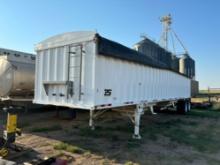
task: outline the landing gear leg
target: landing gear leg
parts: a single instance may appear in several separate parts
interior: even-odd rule
[[[90,114],[89,125],[92,130],[96,129],[95,128],[94,123],[94,110],[90,110]]]
[[[135,118],[134,123],[135,127],[134,128],[134,133],[133,138],[136,139],[141,139],[140,132],[140,123],[141,115],[143,114],[144,110],[143,109],[143,105],[137,105],[136,110],[135,108],[135,112],[134,116],[135,114],[134,120]]]
[[[153,106],[150,106],[150,110],[153,115],[154,115],[158,114],[154,112],[154,110]]]

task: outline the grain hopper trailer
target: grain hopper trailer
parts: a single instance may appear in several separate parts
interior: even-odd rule
[[[62,106],[90,111],[90,116],[89,125],[93,128],[95,114],[103,110],[114,109],[126,109],[126,107],[133,107],[132,116],[135,128],[134,133],[134,138],[140,138],[139,129],[141,115],[144,113],[145,108],[149,108],[153,111],[153,107],[170,104],[175,105],[179,111],[188,111],[190,108],[190,79],[184,75],[171,69],[169,66],[160,66],[157,62],[138,52],[122,45],[118,43],[105,38],[95,32],[84,32],[73,32],[61,34],[47,39],[36,45],[36,65],[35,86],[34,103],[48,105]]]

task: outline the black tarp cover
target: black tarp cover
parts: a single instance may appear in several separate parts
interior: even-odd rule
[[[135,50],[129,48],[123,45],[113,41],[109,40],[98,35],[98,54],[99,54],[112,57],[137,63],[147,65],[153,67],[164,69],[171,69],[171,66],[167,66],[164,64],[160,63],[157,61]]]
[[[172,66],[169,66],[163,63],[161,63],[141,53],[137,51],[127,47],[123,45],[105,38],[104,38],[97,34],[96,36],[98,41],[98,54],[100,55],[107,56],[124,60],[137,63],[140,64],[145,65],[156,68],[169,70],[179,74],[186,77],[186,75],[180,73],[172,69]]]

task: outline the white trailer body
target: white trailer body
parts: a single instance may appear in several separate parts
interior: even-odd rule
[[[36,61],[35,92],[34,103],[49,105],[64,106],[81,109],[94,110],[109,108],[113,108],[131,105],[138,105],[142,103],[155,103],[165,101],[184,99],[190,98],[190,79],[169,69],[158,66],[149,61],[142,55],[135,51],[116,43],[103,38],[94,32],[72,32],[59,35],[48,39],[40,43],[36,47],[37,54]]]
[[[50,38],[37,45],[36,49],[37,53],[36,65],[35,92],[34,102],[41,104],[48,104],[60,106],[67,106],[73,108],[90,109],[103,108],[107,106],[112,107],[124,106],[128,104],[137,104],[144,101],[147,102],[156,102],[168,100],[175,100],[187,98],[190,98],[190,79],[182,75],[170,70],[157,68],[118,58],[115,58],[108,55],[98,54],[97,49],[98,43],[96,39],[96,33],[90,32],[72,32]]]

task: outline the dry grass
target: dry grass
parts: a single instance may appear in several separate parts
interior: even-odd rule
[[[141,127],[142,140],[132,140],[133,126],[127,118],[119,117],[116,113],[115,117],[110,111],[104,118],[109,120],[103,122],[100,120],[96,121],[96,130],[93,131],[88,128],[88,113],[79,113],[77,119],[72,121],[67,121],[51,118],[52,115],[45,113],[45,117],[38,120],[31,125],[24,128],[24,132],[31,133],[22,137],[19,142],[33,148],[44,156],[56,154],[63,151],[70,153],[74,158],[72,163],[85,165],[89,163],[92,164],[124,164],[128,165],[137,164],[153,164],[157,165],[164,164],[170,165],[195,164],[220,164],[220,111],[216,103],[217,108],[202,110],[197,109],[193,110],[187,115],[179,115],[171,113],[166,113],[155,115],[151,115],[148,113],[142,116]],[[55,123],[59,123],[59,127],[54,127]],[[46,127],[40,127],[37,123],[40,123]],[[37,115],[35,115],[33,119],[37,120]],[[26,122],[24,115],[23,117],[23,122]],[[31,115],[26,117],[30,120]],[[34,127],[36,131],[32,131]]]
[[[80,148],[76,146],[71,145],[67,143],[62,143],[64,142],[54,145],[54,149],[59,150],[64,150],[68,152],[74,153],[81,154],[85,153],[86,151],[81,148]]]

